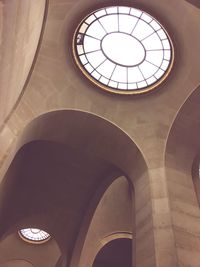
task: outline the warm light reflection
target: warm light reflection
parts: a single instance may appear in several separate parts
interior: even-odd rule
[[[165,75],[171,66],[173,53],[171,44],[167,34],[163,28],[153,17],[142,11],[128,7],[109,7],[98,10],[88,16],[80,25],[75,36],[75,50],[82,69],[94,79],[97,83],[116,90],[125,92],[133,90],[135,91],[147,88],[156,83]]]

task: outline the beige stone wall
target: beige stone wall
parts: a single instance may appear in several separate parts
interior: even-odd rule
[[[29,0],[23,1],[17,0],[9,1],[0,1],[0,86],[0,127],[2,128],[5,121],[12,111],[21,93],[26,82],[34,60],[42,28],[46,2],[45,0],[37,0],[33,1]]]
[[[169,197],[174,235],[179,266],[183,267],[188,266],[197,267],[199,263],[200,239],[199,234],[200,228],[199,224],[200,216],[200,212],[197,194],[199,192],[198,183],[193,183],[193,178],[199,179],[199,163],[198,159],[200,145],[199,138],[200,129],[199,126],[199,110],[198,103],[200,96],[198,87],[181,108],[174,122],[170,131],[168,141],[166,147],[166,169],[167,181],[169,192]],[[195,186],[197,186],[196,191]]]

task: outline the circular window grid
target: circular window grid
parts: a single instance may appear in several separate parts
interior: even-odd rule
[[[48,233],[40,229],[34,228],[26,228],[18,231],[20,237],[25,241],[31,243],[37,244],[41,244],[47,242],[51,237]]]
[[[119,94],[138,94],[149,91],[153,89],[163,82],[170,72],[174,59],[174,51],[172,43],[168,34],[158,21],[145,12],[134,8],[122,6],[113,6],[97,10],[86,17],[79,25],[74,35],[73,42],[73,53],[77,64],[85,76],[101,88],[107,91]],[[136,49],[131,49],[133,47]]]

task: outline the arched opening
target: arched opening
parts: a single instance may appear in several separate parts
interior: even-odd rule
[[[141,254],[142,250],[146,251],[146,242],[142,236],[148,232],[148,238],[151,245],[147,257],[154,261],[154,241],[152,215],[152,208],[150,198],[149,182],[145,160],[133,140],[117,126],[106,120],[93,114],[74,110],[61,110],[42,115],[31,122],[24,131],[18,143],[18,149],[7,172],[1,185],[1,200],[0,216],[1,222],[0,231],[1,237],[20,228],[27,227],[28,222],[31,227],[42,228],[54,237],[67,261],[69,266],[78,266],[80,257],[91,220],[98,204],[109,185],[120,176],[127,176],[135,192],[133,200],[135,208],[135,215],[133,225],[135,225],[135,232],[139,232],[135,240],[137,245],[135,251],[140,254],[136,258],[139,263],[146,260]]]
[[[133,189],[130,183],[126,177],[120,177],[115,180],[112,183],[107,189],[100,200],[91,220],[86,237],[79,262],[79,267],[92,266],[96,256],[101,249],[108,243],[114,240],[123,239],[132,239],[134,235],[132,251],[131,250],[130,255],[133,255],[133,262],[135,262],[135,233],[136,229],[135,224],[134,194]]]
[[[185,265],[191,265],[191,257],[194,265],[199,263],[200,258],[198,248],[199,245],[192,245],[195,244],[200,244],[200,239],[198,234],[200,229],[199,221],[200,217],[198,199],[199,201],[199,160],[198,156],[200,151],[200,141],[199,137],[200,131],[200,126],[199,122],[200,118],[199,106],[200,96],[200,88],[198,86],[181,107],[174,121],[170,130],[166,146],[166,156],[165,154],[166,172],[169,196],[169,201],[171,210],[173,225],[174,237],[177,250],[177,255],[179,263],[184,262]]]
[[[123,238],[118,238],[120,239],[115,239],[107,243],[97,254],[93,264],[92,267],[132,267],[132,241],[131,239]]]
[[[12,260],[5,262],[0,265],[2,267],[34,267],[34,265],[33,265],[29,262],[24,260],[18,259],[17,260],[15,259],[13,260]]]

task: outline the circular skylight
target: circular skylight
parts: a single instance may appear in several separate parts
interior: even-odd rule
[[[29,242],[36,243],[43,243],[50,239],[50,235],[46,232],[42,230],[35,228],[27,228],[25,229],[21,229],[19,232],[20,237],[24,240]]]
[[[174,55],[173,46],[167,33],[160,23],[151,16],[145,12],[134,8],[121,6],[114,6],[97,10],[86,17],[79,25],[75,33],[73,41],[73,51],[76,62],[81,70],[90,80],[103,89],[112,92],[122,94],[136,94],[151,90],[160,84],[168,75],[172,67]]]

